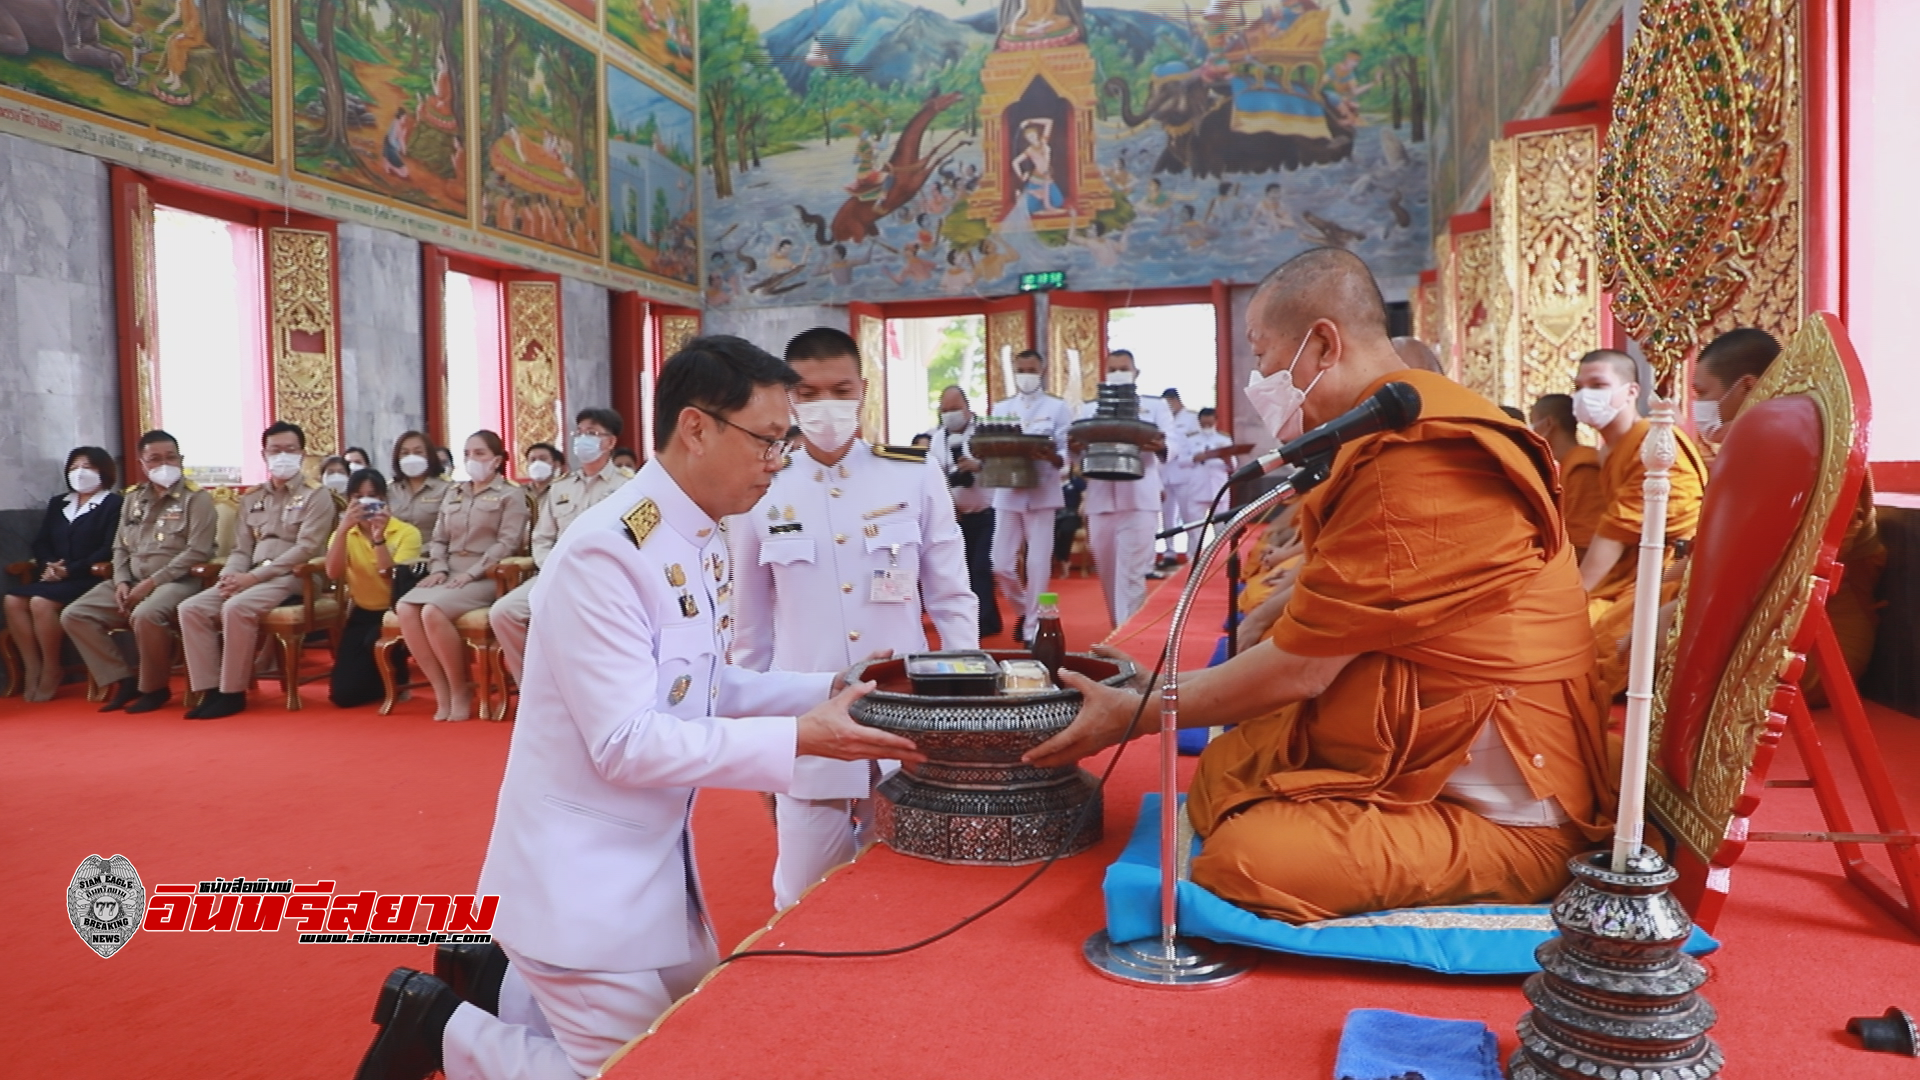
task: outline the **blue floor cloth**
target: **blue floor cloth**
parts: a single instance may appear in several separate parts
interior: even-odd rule
[[[1412,1075],[1426,1080],[1502,1080],[1496,1035],[1484,1024],[1473,1021],[1435,1019],[1386,1010],[1358,1009],[1349,1012],[1341,1038],[1334,1074],[1335,1080],[1401,1080]]]
[[[1539,970],[1533,955],[1536,947],[1556,934],[1547,905],[1473,905],[1387,911],[1299,925],[1264,918],[1220,898],[1193,883],[1184,880],[1177,885],[1179,930],[1182,935],[1285,953],[1405,965],[1446,974],[1469,975],[1524,974]],[[1119,942],[1147,939],[1160,933],[1158,835],[1159,793],[1144,795],[1141,811],[1126,848],[1107,870],[1103,884],[1109,937]],[[1717,950],[1720,943],[1696,927],[1684,950],[1696,956]]]

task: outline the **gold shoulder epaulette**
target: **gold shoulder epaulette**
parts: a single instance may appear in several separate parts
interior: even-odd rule
[[[871,448],[874,455],[883,459],[919,463],[925,463],[929,448],[921,447],[872,444]]]
[[[183,481],[184,489],[190,493],[195,493],[203,490],[199,484],[189,479]]]
[[[141,487],[145,486],[144,482],[131,485],[125,488],[122,493],[124,495],[131,495],[137,492]]]
[[[636,548],[641,547],[649,535],[660,524],[661,516],[657,505],[652,499],[648,498],[643,500],[625,515],[622,519]]]

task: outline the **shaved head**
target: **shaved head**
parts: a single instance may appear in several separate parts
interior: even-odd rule
[[[1344,249],[1324,247],[1309,250],[1280,265],[1261,281],[1250,307],[1249,318],[1262,320],[1266,325],[1277,330],[1302,326],[1313,319],[1328,318],[1337,323],[1348,338],[1357,341],[1387,337],[1388,325],[1384,299],[1370,270],[1362,260]]]
[[[1698,361],[1725,387],[1746,376],[1753,376],[1756,380],[1763,375],[1781,351],[1780,343],[1769,333],[1755,328],[1739,328],[1720,335],[1700,351]]]
[[[1591,350],[1582,356],[1577,367],[1584,367],[1589,364],[1608,363],[1612,365],[1615,371],[1619,385],[1637,384],[1639,380],[1638,365],[1630,355],[1616,350],[1606,349]]]
[[[1573,401],[1571,396],[1566,394],[1548,394],[1540,397],[1533,405],[1531,411],[1531,418],[1533,422],[1547,421],[1560,430],[1570,433],[1576,432],[1576,421],[1573,411]]]
[[[1405,336],[1391,338],[1393,347],[1408,368],[1427,371],[1442,375],[1448,375],[1434,350],[1418,338]]]

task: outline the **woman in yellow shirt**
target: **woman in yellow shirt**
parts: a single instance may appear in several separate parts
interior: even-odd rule
[[[378,470],[360,469],[350,476],[347,489],[347,506],[339,526],[328,545],[325,569],[330,580],[344,581],[351,604],[331,679],[330,699],[336,707],[349,708],[381,700],[384,693],[374,654],[384,614],[392,605],[392,575],[394,568],[418,562],[421,557],[421,534],[416,527],[391,515],[386,504],[387,486]]]

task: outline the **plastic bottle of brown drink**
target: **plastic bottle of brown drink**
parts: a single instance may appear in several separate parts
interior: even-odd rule
[[[1038,596],[1037,626],[1030,640],[1029,650],[1033,658],[1045,666],[1050,677],[1058,684],[1058,673],[1066,655],[1067,649],[1059,614],[1057,593],[1047,592]]]

